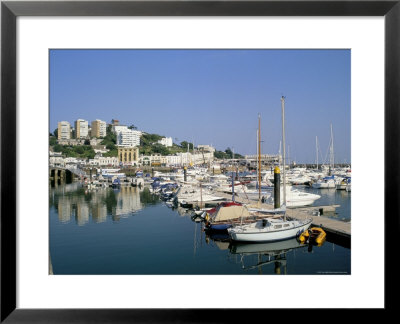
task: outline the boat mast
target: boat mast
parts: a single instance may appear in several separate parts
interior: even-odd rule
[[[284,111],[285,102],[285,98],[283,95],[281,98],[282,119],[282,132],[283,152],[283,204],[286,208],[286,181],[285,162],[286,155],[285,148],[285,129],[284,122],[285,118]],[[285,222],[286,220],[286,213],[285,215]]]
[[[257,184],[258,182],[258,130],[257,128],[256,135],[256,151],[257,161],[256,165],[257,177]]]
[[[260,127],[260,113],[258,116],[258,173],[259,197],[259,204],[261,200],[261,144]]]
[[[316,167],[318,171],[318,144],[317,135],[316,137]]]
[[[334,156],[333,139],[333,134],[332,123],[330,124],[331,132],[331,139],[330,156],[330,162],[332,171],[333,171],[334,165]]]

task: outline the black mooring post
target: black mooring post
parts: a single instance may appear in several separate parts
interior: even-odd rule
[[[280,171],[279,167],[275,167],[274,172],[274,208],[280,208]]]

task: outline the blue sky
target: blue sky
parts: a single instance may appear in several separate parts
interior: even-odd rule
[[[262,153],[278,153],[281,136],[281,95],[286,97],[285,112],[287,155],[299,163],[314,163],[316,158],[315,139],[317,135],[320,148],[319,162],[324,161],[327,155],[330,136],[330,123],[333,127],[335,161],[350,163],[350,120],[351,112],[350,101],[351,85],[350,72],[351,54],[349,50],[229,50],[50,50],[50,132],[56,129],[58,121],[65,120],[71,123],[80,118],[90,121],[101,119],[109,123],[112,119],[117,119],[124,125],[134,124],[140,130],[173,138],[178,143],[185,140],[199,144],[211,144],[219,150],[224,150],[228,147],[241,154],[256,154],[256,136],[259,113],[261,118]]]

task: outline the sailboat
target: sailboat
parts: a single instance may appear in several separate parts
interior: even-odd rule
[[[283,215],[279,215],[272,217],[265,218],[249,224],[241,224],[228,228],[228,233],[233,241],[254,242],[267,242],[284,240],[296,237],[309,228],[312,222],[312,218],[301,220],[287,217],[286,213]],[[285,97],[281,96],[282,118],[282,130],[283,152],[283,205],[286,206],[286,194],[285,149],[284,107],[285,103]]]
[[[261,118],[258,114],[258,119],[257,142],[257,153],[258,157],[257,166],[257,179],[255,185],[256,189],[248,189],[243,191],[238,194],[239,197],[246,198],[249,200],[254,200],[258,199],[259,204],[261,202],[262,198],[267,199],[271,196],[271,191],[273,188],[267,177],[263,179],[261,175],[262,172],[261,167],[261,135],[260,130]]]
[[[331,172],[333,172],[334,166],[334,155],[333,140],[333,136],[332,123],[330,126],[331,131],[331,135],[329,149],[330,155],[329,174],[330,175],[323,178],[312,184],[312,187],[318,189],[325,189],[336,188],[336,180],[334,175],[331,175]]]

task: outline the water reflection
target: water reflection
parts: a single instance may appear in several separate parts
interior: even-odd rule
[[[73,184],[51,188],[50,193],[50,206],[56,209],[60,223],[68,223],[74,220],[77,225],[82,226],[88,224],[90,220],[94,223],[103,223],[109,218],[113,221],[118,221],[122,218],[126,218],[143,209],[145,205],[151,205],[159,203],[159,199],[151,194],[147,188],[141,189],[137,187],[123,186],[117,190],[109,188],[97,188],[93,190],[89,190],[85,188],[79,183],[73,183]]]
[[[239,263],[244,271],[248,271],[257,269],[259,274],[262,274],[262,268],[269,265],[272,266],[273,273],[278,274],[287,274],[287,260],[286,255],[290,252],[298,249],[311,251],[310,247],[306,244],[300,243],[296,238],[288,240],[268,243],[244,243],[231,241],[228,234],[220,233],[207,233],[205,239],[207,244],[211,243],[220,249],[229,251],[230,257],[233,257],[235,263]]]
[[[303,249],[307,248],[307,245],[302,244],[295,239],[268,243],[242,244],[244,243],[230,242],[229,249],[230,253],[239,255],[242,269],[246,271],[250,270],[257,269],[259,273],[262,273],[262,267],[268,265],[273,265],[273,270],[275,274],[287,274],[287,261],[286,254],[296,249]]]

